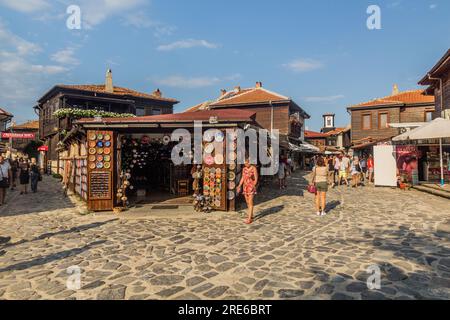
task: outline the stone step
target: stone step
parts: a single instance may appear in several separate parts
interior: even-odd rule
[[[426,185],[417,185],[419,186],[414,186],[413,188],[420,191],[425,192],[438,196],[450,199],[450,192],[445,190],[440,189]]]

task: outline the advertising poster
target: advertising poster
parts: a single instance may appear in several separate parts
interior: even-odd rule
[[[396,152],[397,170],[401,181],[415,185],[419,183],[418,174],[419,160],[421,156],[420,152],[416,146],[406,145],[408,146],[396,146]]]

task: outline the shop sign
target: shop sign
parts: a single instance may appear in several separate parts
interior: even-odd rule
[[[36,150],[41,151],[48,152],[48,148],[49,150],[48,146],[41,146]]]
[[[1,138],[4,139],[35,139],[35,133],[16,133],[6,132],[2,132],[1,134]]]

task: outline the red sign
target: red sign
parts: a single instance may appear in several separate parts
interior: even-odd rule
[[[1,134],[1,138],[4,139],[11,139],[9,138],[16,139],[35,139],[35,133],[16,133],[6,132],[2,132]]]
[[[48,146],[41,146],[36,150],[41,151],[48,151]]]

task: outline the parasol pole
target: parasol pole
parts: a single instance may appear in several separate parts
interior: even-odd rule
[[[443,187],[445,184],[444,175],[443,158],[443,153],[442,138],[439,139],[440,145],[440,159],[441,175],[441,186]]]

